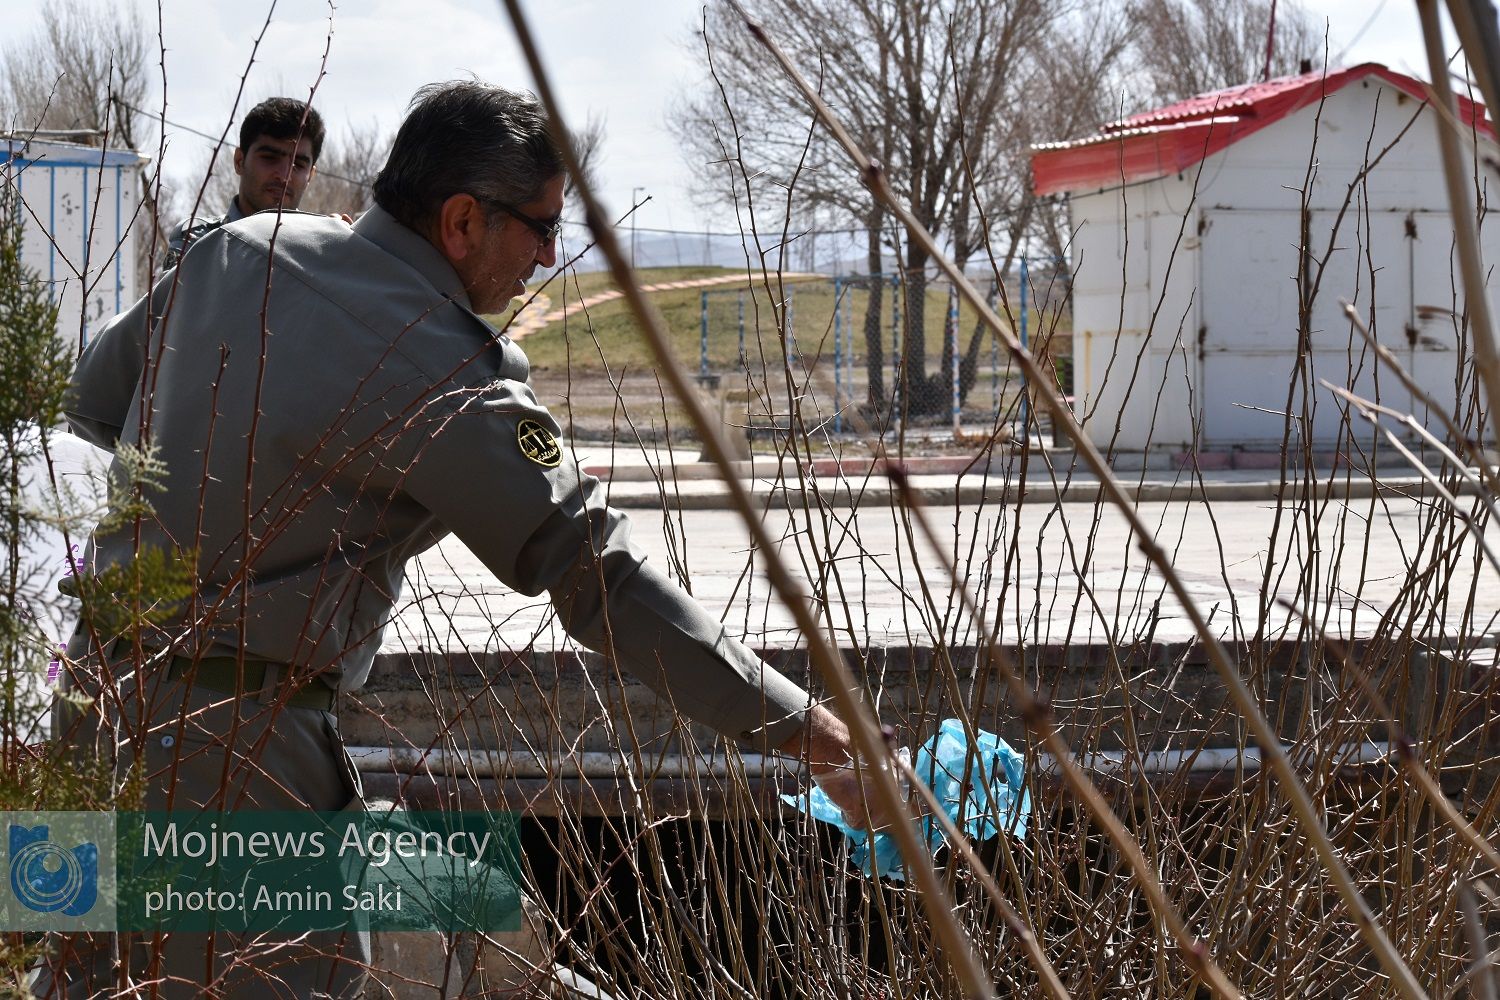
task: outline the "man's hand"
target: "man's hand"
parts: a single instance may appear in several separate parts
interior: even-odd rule
[[[884,805],[876,784],[875,768],[885,766],[880,762],[854,767],[856,754],[846,725],[825,708],[816,705],[809,714],[804,729],[777,749],[783,752],[804,759],[814,780],[841,810],[846,822],[853,827],[870,830],[890,826],[896,817]],[[903,788],[905,783],[898,778],[898,786]]]
[[[858,771],[852,766],[813,774],[814,781],[840,809],[847,823],[852,827],[874,831],[890,826],[894,821],[890,810],[884,807],[876,782],[875,767],[865,766]],[[907,783],[898,774],[896,778],[902,801],[907,799]],[[895,815],[899,817],[904,814],[898,811]]]

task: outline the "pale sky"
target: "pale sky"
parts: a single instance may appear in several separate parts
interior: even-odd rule
[[[571,121],[580,124],[590,113],[605,118],[606,140],[600,174],[607,207],[622,212],[638,186],[654,197],[637,215],[642,227],[689,229],[723,226],[725,219],[708,219],[689,197],[690,168],[679,156],[664,123],[672,101],[700,79],[689,43],[701,10],[701,0],[522,0]],[[471,74],[502,85],[528,89],[533,85],[499,0],[346,0],[333,11],[331,43],[328,0],[278,0],[235,119],[256,100],[277,93],[303,97],[316,79],[326,45],[329,49],[326,74],[314,100],[335,135],[349,122],[377,121],[393,132],[413,91],[423,83]],[[217,135],[223,128],[255,37],[266,20],[271,0],[162,0],[170,120]],[[1363,35],[1343,54],[1343,65],[1375,60],[1417,76],[1428,76],[1412,0],[1315,0],[1303,5],[1331,23],[1331,53],[1337,56],[1375,13]],[[0,39],[20,38],[36,29],[43,0],[6,0],[0,13]],[[169,128],[168,172],[175,174],[203,162],[209,143]],[[155,4],[145,6],[153,34]]]
[[[533,83],[499,0],[344,0],[333,12],[331,44],[328,0],[279,0],[250,72],[235,123],[259,99],[276,94],[306,97],[328,48],[327,72],[313,100],[335,136],[349,122],[378,121],[392,134],[414,91],[423,83],[472,75],[508,87],[532,89]],[[569,119],[581,124],[591,113],[605,117],[606,142],[601,172],[607,206],[619,212],[629,203],[632,187],[644,187],[654,198],[639,214],[642,226],[692,228],[700,220],[682,191],[689,180],[664,126],[666,108],[696,72],[687,45],[700,9],[698,0],[652,0],[640,3],[611,0],[527,0],[524,4]],[[270,0],[162,0],[169,120],[216,135],[222,132],[256,37],[266,20]],[[43,0],[6,0],[0,7],[0,39],[25,36],[38,28]],[[199,165],[212,143],[169,128],[168,172]],[[154,41],[155,15],[153,5],[142,5]],[[151,106],[159,106],[160,90],[155,90]]]

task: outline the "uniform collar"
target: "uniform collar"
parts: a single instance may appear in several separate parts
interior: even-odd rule
[[[230,223],[246,217],[246,213],[241,210],[238,194],[231,198],[230,207],[223,218],[224,223]]]
[[[373,206],[354,223],[354,231],[415,269],[440,293],[466,310],[471,310],[470,300],[454,268],[428,240],[403,224],[377,205]]]

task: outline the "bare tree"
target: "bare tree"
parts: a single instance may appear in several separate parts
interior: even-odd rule
[[[1133,94],[1138,88],[1130,60],[1141,28],[1128,10],[1101,2],[1055,25],[1049,39],[1037,54],[1038,75],[1028,118],[1032,133],[1026,137],[1026,146],[1090,134],[1103,122],[1119,119],[1139,98]],[[1030,210],[1026,222],[1030,234],[1045,254],[1059,260],[1068,256],[1068,219],[1065,203],[1032,198],[1026,203]],[[1029,154],[1019,154],[1029,168]]]
[[[1127,82],[1126,59],[1135,29],[1126,12],[1109,3],[1088,3],[1050,20],[1028,45],[1023,83],[986,145],[973,143],[965,136],[963,178],[969,197],[955,200],[949,230],[954,260],[963,265],[979,257],[992,272],[991,284],[998,295],[1004,292],[1003,276],[1010,273],[1018,257],[1041,252],[1059,261],[1066,256],[1066,214],[1053,204],[1034,195],[1028,151],[1033,144],[1086,132],[1111,115]],[[965,399],[976,377],[979,352],[986,340],[983,323],[978,322],[958,363],[961,394]],[[956,330],[949,325],[946,329],[939,384],[952,385]],[[959,105],[960,121],[967,118],[965,106]]]
[[[391,136],[382,133],[377,123],[373,121],[364,125],[351,124],[338,136],[329,138],[321,152],[315,177],[307,188],[299,208],[307,212],[356,215],[368,208],[374,181],[384,163],[392,141]],[[221,155],[221,161],[230,159]]]
[[[93,5],[80,0],[49,0],[42,8],[42,26],[32,37],[8,43],[0,56],[0,108],[4,108],[5,126],[12,129],[77,132],[80,140],[136,148],[147,138],[142,133],[144,122],[137,109],[144,104],[149,80],[151,50],[143,22],[133,5]]]
[[[198,164],[190,173],[185,189],[192,214],[198,217],[211,217],[225,213],[238,190],[238,179],[233,168],[233,153],[235,138],[231,138],[221,146],[210,146],[198,155]],[[308,195],[319,182],[316,177],[309,186]]]
[[[1147,90],[1142,96],[1154,103],[1165,103],[1224,88],[1259,81],[1266,75],[1267,45],[1272,26],[1272,0],[1135,0],[1129,10],[1137,25],[1134,59]],[[1277,0],[1275,11],[1270,77],[1298,73],[1302,60],[1320,60],[1324,49],[1324,32],[1295,0]]]
[[[129,3],[114,5],[77,0],[50,0],[41,8],[42,24],[32,36],[9,41],[0,51],[0,128],[28,134],[56,133],[55,137],[87,144],[139,150],[151,144],[156,133],[153,118],[143,111],[153,74],[154,47],[136,7]],[[133,224],[137,230],[135,267],[142,278],[149,274],[151,262],[165,246],[165,234],[171,222],[172,187],[155,176],[142,178],[142,213]]]
[[[603,116],[590,115],[582,126],[571,132],[571,139],[589,187],[597,187],[599,170],[603,157],[602,152],[606,136],[606,125]],[[569,176],[565,190],[565,197],[570,203],[574,200],[572,196],[576,186],[575,178]]]
[[[889,275],[883,274],[885,254],[899,249],[895,242],[886,245],[885,213],[841,172],[825,135],[812,130],[795,91],[779,74],[767,74],[763,53],[753,46],[734,20],[712,9],[695,44],[714,79],[714,88],[675,107],[669,121],[688,156],[705,164],[699,192],[704,201],[731,204],[741,211],[747,229],[778,231],[786,217],[864,229],[866,236],[866,285],[865,338],[869,406],[880,406],[887,400],[884,382],[883,303]],[[892,52],[875,41],[867,22],[881,13],[863,2],[801,6],[785,0],[770,0],[754,5],[755,11],[785,32],[781,39],[821,69],[821,82],[847,112],[846,125],[884,163],[892,163],[898,135]],[[858,58],[845,59],[844,45],[859,48]]]
[[[1033,209],[1024,150],[1031,137],[1051,129],[1037,115],[1055,104],[1044,92],[1051,49],[1066,24],[1074,32],[1099,22],[1080,13],[1085,4],[1051,4],[1035,0],[847,0],[806,6],[787,0],[761,0],[750,5],[755,17],[777,26],[778,41],[797,61],[819,69],[819,84],[860,143],[881,161],[892,185],[925,226],[950,240],[960,260],[994,247],[984,228],[1000,225],[1001,257],[1012,255],[1030,225]],[[768,68],[741,28],[709,16],[705,54],[719,90],[687,103],[674,115],[678,133],[703,161],[739,164],[712,193],[760,208],[762,230],[766,200],[802,219],[806,208],[819,208],[866,227],[870,272],[879,272],[886,247],[897,252],[904,299],[900,397],[906,414],[937,412],[948,400],[953,352],[950,340],[939,373],[929,374],[925,323],[928,255],[922,247],[884,235],[885,217],[832,161],[826,137],[810,127],[800,102]],[[871,287],[866,332],[872,404],[881,401],[879,287]],[[1118,31],[1103,46],[1109,66],[1125,51]],[[970,384],[978,344],[971,341],[965,366]],[[1123,31],[1119,18],[1105,19]]]

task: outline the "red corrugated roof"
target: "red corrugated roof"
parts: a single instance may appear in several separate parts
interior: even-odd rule
[[[1419,100],[1426,100],[1426,84],[1373,62],[1347,69],[1291,76],[1212,92],[1102,126],[1099,133],[1081,139],[1033,146],[1032,162],[1036,194],[1041,195],[1102,188],[1182,172],[1215,153],[1360,79],[1375,76]],[[1477,121],[1484,134],[1494,137],[1494,126],[1485,118],[1483,105],[1459,97],[1460,115],[1466,124]]]

